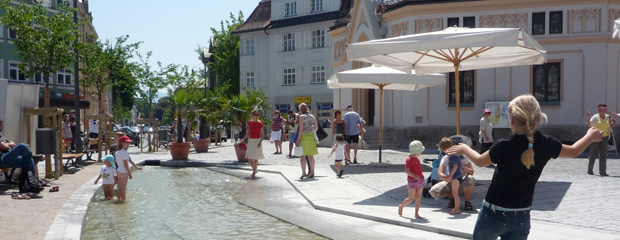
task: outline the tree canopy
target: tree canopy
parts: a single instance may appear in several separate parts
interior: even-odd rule
[[[226,83],[230,84],[230,88],[226,92],[228,96],[238,95],[240,91],[239,50],[239,37],[232,34],[232,32],[242,25],[244,21],[243,13],[240,10],[239,14],[235,18],[234,14],[230,13],[230,20],[222,21],[220,30],[213,28],[211,28],[213,35],[214,42],[212,43],[214,48],[213,56],[216,61],[209,63],[209,68],[218,75],[220,83]]]

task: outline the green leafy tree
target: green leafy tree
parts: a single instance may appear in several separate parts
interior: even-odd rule
[[[15,1],[1,0],[0,2],[7,13],[1,17],[0,22],[16,33],[16,38],[13,39],[16,49],[14,50],[22,60],[19,67],[26,77],[31,77],[41,73],[44,79],[49,79],[51,75],[70,66],[75,60],[74,45],[79,35],[76,24],[73,20],[73,14],[75,10],[63,5],[58,6],[59,11],[51,11],[49,7],[43,6],[38,0],[33,4],[20,1],[16,4]],[[45,81],[45,90],[44,107],[50,107],[50,96],[49,81]]]
[[[201,95],[199,88],[200,82],[196,81],[196,73],[189,70],[188,66],[181,67],[174,65],[169,69],[170,71],[166,74],[169,82],[168,89],[168,98],[166,98],[167,104],[175,109],[175,112],[177,121],[176,123],[177,143],[183,143],[183,115],[190,111],[191,108],[196,101]],[[191,118],[187,120],[190,122]]]
[[[220,30],[213,28],[211,28],[213,35],[214,42],[212,43],[215,49],[213,55],[216,61],[209,63],[208,67],[218,75],[220,83],[226,83],[230,84],[230,88],[226,92],[228,96],[237,95],[239,94],[240,89],[239,52],[239,40],[238,36],[233,35],[232,32],[241,26],[245,20],[241,10],[236,18],[231,12],[230,15],[230,20],[222,21]]]
[[[251,118],[251,114],[254,109],[256,109],[264,113],[269,111],[269,102],[263,89],[250,89],[244,88],[244,93],[238,95],[232,96],[224,106],[226,115],[225,118],[231,122],[233,126],[241,128],[240,137],[244,136],[247,130],[247,123]],[[260,120],[263,121],[264,114],[261,114]]]
[[[140,43],[135,43],[127,44],[128,35],[117,37],[115,44],[107,40],[104,42],[94,40],[94,36],[90,36],[91,41],[81,43],[79,46],[79,59],[85,66],[79,70],[83,75],[81,82],[85,88],[94,86],[98,95],[100,114],[105,114],[105,103],[103,96],[107,90],[112,88],[115,84],[114,76],[125,76],[131,72],[130,67],[117,68],[115,72],[111,72],[114,68],[115,63],[126,63],[132,57],[135,50],[139,48]]]
[[[152,108],[155,100],[157,100],[157,94],[158,90],[166,88],[169,83],[165,78],[166,74],[171,71],[174,65],[170,65],[166,67],[163,67],[161,62],[156,62],[160,70],[154,71],[149,63],[149,61],[152,55],[152,51],[148,51],[145,57],[138,53],[138,56],[140,60],[140,63],[136,64],[136,74],[139,88],[137,92],[143,100],[145,100],[148,105],[148,117],[153,119]]]

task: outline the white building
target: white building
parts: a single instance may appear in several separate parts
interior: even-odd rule
[[[333,72],[364,67],[365,63],[347,61],[345,45],[353,43],[376,39],[441,30],[454,25],[478,28],[491,27],[518,27],[534,37],[547,51],[548,62],[544,65],[508,67],[461,72],[461,119],[462,133],[471,133],[478,139],[478,123],[487,102],[508,101],[519,95],[528,93],[536,96],[550,121],[543,131],[567,142],[575,141],[585,133],[586,111],[595,112],[597,103],[607,103],[609,110],[620,111],[619,82],[620,40],[610,38],[614,19],[620,18],[620,1],[615,0],[609,1],[596,0],[584,1],[534,0],[508,1],[503,0],[451,1],[434,1],[402,0],[398,1],[358,0],[353,5],[349,24],[330,31],[334,47],[332,59]],[[383,121],[387,136],[397,140],[403,148],[413,139],[420,139],[428,146],[434,146],[440,137],[452,135],[456,130],[456,117],[453,98],[454,90],[450,75],[446,80],[446,86],[430,88],[415,92],[401,91],[384,91]],[[353,104],[364,118],[379,119],[379,96],[371,90],[354,90],[345,89],[333,91],[334,107],[339,108]],[[509,128],[497,129],[499,138],[509,134]]]
[[[327,110],[333,108],[333,96],[332,91],[326,87],[326,80],[332,73],[333,48],[330,36],[327,32],[341,14],[341,0],[262,0],[243,25],[233,33],[240,37],[240,86],[251,88],[255,87],[265,90],[270,102],[270,106],[283,112],[296,109],[298,104],[304,102],[313,110]]]

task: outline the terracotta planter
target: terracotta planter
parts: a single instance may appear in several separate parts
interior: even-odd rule
[[[204,153],[208,152],[209,147],[210,143],[210,139],[195,139],[193,142],[194,147],[196,152],[199,153]]]
[[[247,148],[248,147],[244,144],[246,143],[236,143],[238,144],[234,144],[234,146],[238,161],[242,162],[246,162],[248,161],[245,157],[246,152]]]
[[[168,145],[173,160],[181,160],[188,159],[189,152],[191,145],[191,143],[187,142],[181,143],[169,142]]]

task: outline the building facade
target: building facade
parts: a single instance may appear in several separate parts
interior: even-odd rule
[[[348,24],[333,27],[329,33],[333,41],[332,67],[334,72],[359,68],[369,64],[349,61],[346,54],[346,45],[370,40],[442,30],[451,26],[478,28],[520,28],[539,42],[547,52],[547,64],[486,69],[460,72],[461,118],[462,133],[478,138],[478,123],[485,108],[496,102],[507,102],[520,94],[532,94],[538,99],[549,121],[543,128],[546,134],[550,134],[565,142],[575,142],[586,130],[586,110],[595,113],[597,103],[606,103],[611,111],[620,111],[619,85],[620,40],[611,38],[614,20],[620,17],[620,1],[595,0],[587,1],[539,0],[506,1],[502,0],[438,1],[404,0],[397,1],[360,0],[354,1]],[[384,91],[383,122],[387,136],[396,140],[404,147],[413,139],[423,140],[425,145],[434,146],[442,136],[450,136],[456,132],[456,116],[454,104],[454,73],[446,73],[446,86],[437,86],[414,92],[402,91]],[[353,104],[363,116],[378,122],[379,96],[371,90],[343,89],[333,91],[334,107],[339,108]],[[505,136],[511,131],[506,127],[496,129],[499,138]]]
[[[303,102],[308,104],[312,111],[321,110],[329,110],[333,108],[333,91],[327,88],[326,81],[332,73],[332,62],[333,49],[332,42],[328,31],[340,14],[341,10],[341,0],[263,0],[239,29],[233,32],[240,37],[240,87],[259,88],[265,90],[272,108],[285,112],[292,110],[296,111],[298,104]]]

